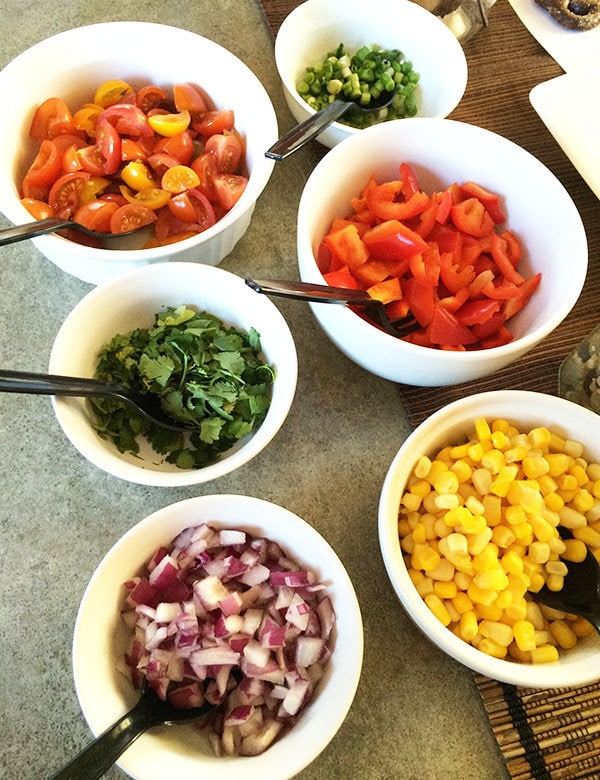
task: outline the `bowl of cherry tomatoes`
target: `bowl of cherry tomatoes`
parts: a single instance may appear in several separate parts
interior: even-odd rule
[[[189,31],[161,24],[122,21],[90,25],[62,32],[38,43],[21,53],[0,72],[0,84],[7,97],[6,110],[0,118],[0,132],[10,156],[0,174],[0,211],[16,226],[51,216],[78,222],[87,228],[112,236],[108,239],[92,237],[71,228],[31,239],[39,251],[63,270],[95,285],[143,265],[175,259],[218,265],[247,230],[256,202],[272,174],[273,164],[263,153],[277,138],[277,121],[270,98],[254,73],[232,53],[212,41]],[[156,55],[159,46],[178,55],[166,58]],[[105,43],[111,40],[110,55]]]

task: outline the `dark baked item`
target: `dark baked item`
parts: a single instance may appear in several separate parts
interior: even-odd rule
[[[536,3],[550,14],[557,22],[567,29],[583,31],[591,29],[600,24],[600,0],[536,0]]]

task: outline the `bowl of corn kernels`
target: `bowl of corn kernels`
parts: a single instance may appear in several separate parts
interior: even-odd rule
[[[580,686],[600,679],[600,635],[585,618],[550,609],[534,601],[534,595],[543,585],[560,592],[571,561],[578,562],[590,549],[600,561],[600,441],[596,414],[562,398],[529,391],[508,390],[475,394],[449,404],[422,422],[404,442],[390,465],[381,493],[379,509],[379,541],[390,582],[409,617],[432,642],[457,661],[485,676],[514,685],[535,688]]]

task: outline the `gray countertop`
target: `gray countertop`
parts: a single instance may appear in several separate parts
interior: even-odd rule
[[[334,777],[421,780],[476,780],[508,777],[471,673],[447,657],[420,634],[400,607],[387,578],[379,551],[376,523],[379,493],[387,468],[410,429],[397,387],[354,366],[327,340],[304,303],[278,303],[293,331],[300,359],[297,395],[286,423],[270,446],[248,465],[215,482],[184,489],[149,488],[122,482],[87,463],[62,435],[47,397],[0,395],[0,627],[2,666],[0,681],[0,777],[21,780],[47,778],[91,739],[77,701],[71,669],[71,643],[77,610],[87,582],[105,553],[131,526],[160,507],[191,496],[219,492],[241,493],[268,499],[289,508],[312,524],[333,545],[353,580],[362,609],[365,633],[364,669],[354,704],[338,734],[319,758],[298,776],[310,780],[329,780]],[[0,68],[29,46],[54,33],[88,23],[125,19],[158,22],[188,28],[234,51],[259,76],[273,100],[282,130],[292,125],[277,79],[270,34],[255,0],[198,0],[184,6],[152,0],[133,5],[110,0],[60,1],[49,7],[8,0],[3,5]],[[92,287],[64,273],[42,257],[29,241],[1,248],[0,365],[7,369],[46,371],[53,339],[65,316]],[[249,231],[221,266],[242,276],[296,278],[295,225],[299,196],[312,164],[305,150],[277,167],[256,208]],[[105,776],[114,780],[125,775],[114,768]]]

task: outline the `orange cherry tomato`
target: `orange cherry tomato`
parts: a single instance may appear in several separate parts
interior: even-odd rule
[[[162,136],[173,136],[183,132],[189,127],[191,119],[190,111],[185,109],[178,113],[172,113],[166,114],[162,113],[150,114],[148,117],[148,122],[151,128],[157,133]]]
[[[195,149],[192,135],[188,129],[176,135],[168,137],[162,137],[154,144],[153,153],[165,153],[177,159],[181,164],[188,165],[193,158]]]
[[[95,136],[97,120],[103,110],[101,105],[87,103],[73,115],[73,124],[76,129],[85,132],[86,135],[91,138]]]
[[[30,128],[29,135],[38,140],[51,139],[58,135],[68,133],[72,133],[75,129],[72,119],[72,115],[65,101],[60,98],[55,97],[46,99],[36,110]]]
[[[167,169],[163,175],[161,181],[161,187],[169,193],[176,194],[198,187],[200,180],[198,175],[191,167],[183,165],[176,165]]]
[[[125,97],[133,94],[134,90],[129,84],[121,80],[114,79],[106,81],[99,85],[95,92],[94,103],[103,108],[106,108],[119,102]]]
[[[55,216],[55,212],[45,201],[32,198],[22,198],[21,203],[32,216],[37,220],[46,219]]]
[[[162,107],[168,98],[168,93],[161,87],[154,85],[146,85],[136,92],[135,100],[136,106],[146,114],[151,110],[155,108]]]
[[[175,105],[178,111],[182,111],[186,110],[192,113],[201,113],[205,112],[211,108],[211,103],[204,91],[194,84],[183,83],[173,85],[173,96]]]
[[[37,155],[26,173],[25,178],[29,184],[35,187],[50,187],[58,177],[60,175],[62,158],[55,143],[52,140],[44,139],[41,144]]]

